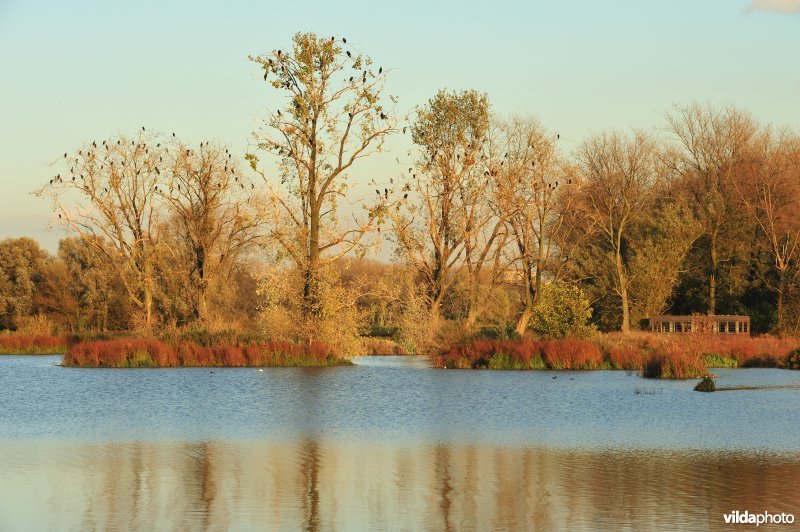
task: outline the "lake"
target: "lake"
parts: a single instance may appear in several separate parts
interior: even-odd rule
[[[563,530],[727,530],[722,514],[738,511],[800,514],[800,372],[772,369],[716,370],[718,386],[767,386],[771,388],[703,394],[691,391],[696,381],[648,381],[624,371],[567,372],[520,372],[436,370],[417,357],[373,357],[357,359],[354,367],[318,368],[264,368],[92,369],[61,368],[59,356],[0,356],[0,530]]]

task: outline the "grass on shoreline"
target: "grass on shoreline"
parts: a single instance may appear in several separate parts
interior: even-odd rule
[[[335,356],[329,347],[321,343],[313,343],[307,347],[289,342],[272,341],[256,342],[245,344],[223,344],[205,345],[187,340],[170,342],[152,339],[123,339],[81,341],[69,346],[64,357],[63,366],[74,367],[151,368],[160,367],[314,367],[352,365],[350,360]]]
[[[44,355],[63,354],[66,350],[68,340],[64,337],[49,335],[30,335],[8,334],[0,334],[0,355]]]
[[[570,338],[550,340],[527,338],[516,340],[475,340],[455,345],[445,350],[433,359],[434,366],[441,368],[524,370],[526,369],[566,369],[575,370],[618,369],[639,371],[643,377],[671,379],[698,378],[708,374],[708,368],[725,367],[779,367],[800,369],[800,338],[746,337],[714,335],[655,335],[644,333],[629,334],[606,334],[587,339]]]

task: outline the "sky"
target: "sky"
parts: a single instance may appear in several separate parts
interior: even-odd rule
[[[243,156],[265,110],[282,103],[247,56],[288,47],[293,34],[301,30],[342,37],[388,71],[388,91],[400,97],[398,111],[409,115],[440,89],[486,91],[497,114],[532,114],[561,136],[567,152],[589,134],[610,129],[645,128],[662,132],[665,114],[672,105],[698,102],[741,107],[759,120],[800,130],[800,0],[638,0],[424,1],[378,2],[370,1],[306,2],[141,0],[135,2],[0,0],[0,237],[32,236],[53,252],[64,232],[47,228],[53,221],[49,203],[30,194],[60,171],[58,156],[93,140],[123,133],[132,134],[142,126],[195,142],[216,138]],[[365,163],[353,179],[384,181],[402,172],[408,139],[393,139],[390,153]]]

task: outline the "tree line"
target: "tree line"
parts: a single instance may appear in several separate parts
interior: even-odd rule
[[[175,136],[141,131],[92,142],[59,156],[60,171],[36,193],[53,202],[55,220],[72,231],[50,258],[29,238],[0,242],[0,328],[18,329],[32,315],[45,314],[66,329],[151,329],[155,327],[222,324],[259,330],[264,335],[307,342],[322,338],[346,348],[364,331],[390,335],[418,351],[441,339],[490,330],[499,335],[520,335],[530,330],[545,335],[585,334],[593,328],[605,331],[638,329],[646,317],[663,313],[749,314],[755,331],[794,335],[800,326],[797,259],[800,234],[800,135],[759,122],[738,108],[691,104],[670,108],[660,129],[606,131],[590,135],[572,150],[533,116],[502,117],[493,113],[488,95],[472,90],[440,91],[407,118],[397,113],[397,98],[384,92],[388,72],[338,38],[297,33],[290,49],[252,57],[272,93],[283,97],[283,105],[270,110],[254,135],[255,148],[242,159],[216,140],[191,146]],[[385,141],[395,135],[410,135],[413,147],[403,167],[371,182],[367,197],[349,175],[366,158],[387,149]],[[380,241],[395,251],[391,264],[367,259]]]

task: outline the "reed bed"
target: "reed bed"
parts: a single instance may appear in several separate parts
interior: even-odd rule
[[[35,354],[63,354],[67,345],[67,340],[65,337],[50,335],[0,334],[0,354],[28,355]]]
[[[800,338],[754,337],[691,334],[681,335],[662,335],[643,333],[622,334],[612,333],[585,339],[572,338],[544,340],[527,337],[517,340],[478,339],[456,344],[440,352],[433,360],[435,366],[442,368],[477,369],[568,369],[573,370],[614,369],[639,371],[643,377],[678,379],[703,377],[708,374],[708,369],[716,367],[771,367],[800,368]]]
[[[266,341],[243,344],[224,344],[204,345],[189,341],[166,342],[154,339],[109,339],[80,341],[69,346],[65,354],[63,364],[72,367],[103,367],[126,368],[157,367],[262,367],[270,366],[295,367],[350,365],[350,360],[334,355],[329,347],[322,343],[312,343],[307,346],[281,341]]]

